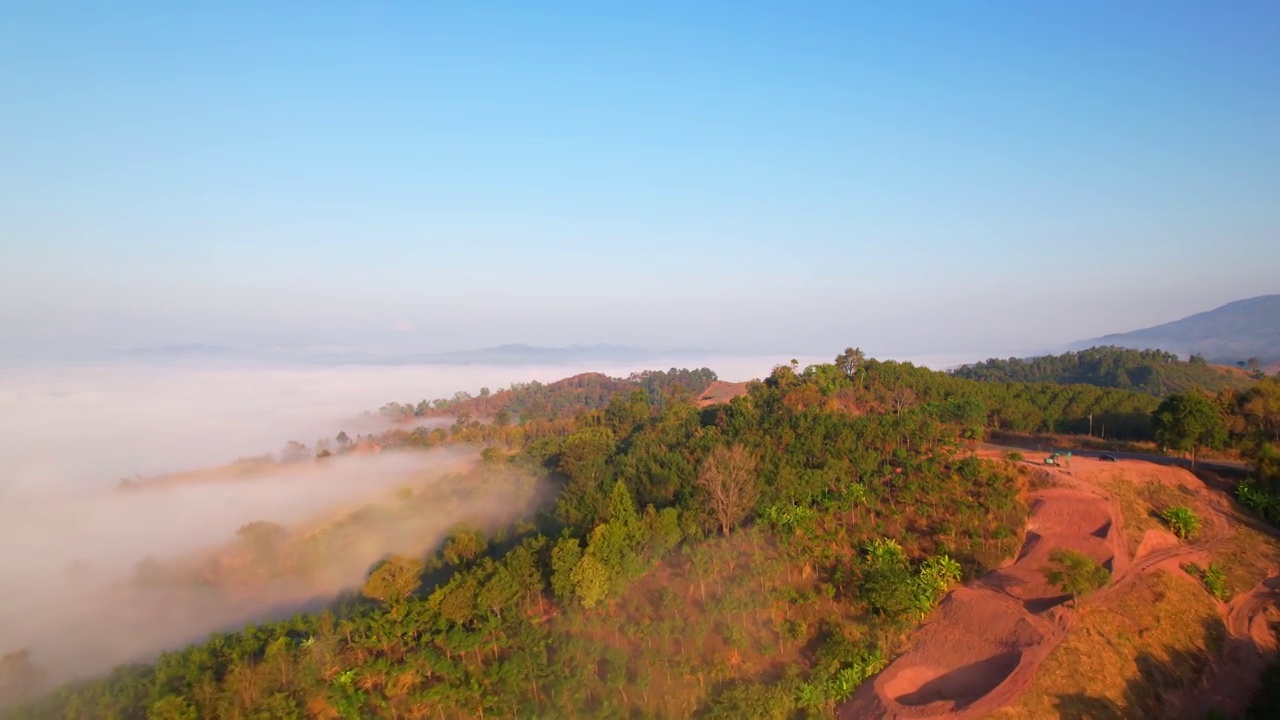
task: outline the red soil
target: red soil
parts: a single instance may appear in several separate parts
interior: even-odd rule
[[[1163,569],[1175,570],[1188,561],[1205,562],[1207,548],[1231,530],[1225,516],[1216,513],[1206,519],[1198,547],[1184,545],[1166,531],[1148,531],[1133,558],[1128,557],[1120,508],[1105,490],[1092,482],[1115,470],[1116,464],[1073,458],[1070,468],[1041,468],[1056,484],[1030,494],[1031,509],[1022,548],[1014,561],[949,593],[913,636],[907,650],[871,681],[863,684],[838,715],[845,720],[939,718],[953,720],[979,718],[1013,701],[1029,686],[1040,664],[1065,637],[1076,616],[1067,596],[1048,584],[1041,573],[1054,549],[1069,549],[1084,553],[1111,569],[1113,582],[1107,592],[1131,582],[1138,574]],[[1230,638],[1222,663],[1208,691],[1201,691],[1205,711],[1224,698],[1248,698],[1249,682],[1256,682],[1274,644],[1267,620],[1274,613],[1280,578],[1265,586],[1224,606]],[[1142,473],[1143,480],[1194,487],[1199,494],[1210,492],[1186,470],[1124,460]]]
[[[697,407],[702,408],[718,404],[726,404],[736,397],[747,395],[749,382],[732,383],[723,381],[714,381],[696,401]]]

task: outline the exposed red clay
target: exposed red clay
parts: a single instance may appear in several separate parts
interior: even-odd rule
[[[1037,469],[1055,484],[1030,493],[1031,508],[1022,547],[1014,561],[951,592],[912,636],[908,649],[872,680],[862,685],[838,715],[847,720],[977,719],[1015,700],[1031,683],[1040,664],[1065,637],[1076,617],[1068,596],[1048,584],[1041,572],[1055,549],[1079,550],[1112,570],[1112,583],[1104,594],[1129,583],[1140,574],[1163,569],[1176,571],[1186,562],[1206,562],[1208,548],[1230,533],[1222,498],[1214,496],[1195,476],[1185,470],[1135,461],[1121,463],[1142,470],[1143,480],[1186,486],[1209,500],[1216,511],[1206,518],[1200,543],[1188,546],[1162,530],[1147,531],[1133,558],[1127,556],[1121,509],[1105,489],[1089,481],[1107,477],[1117,466],[1085,458],[1073,459],[1071,467]],[[1229,633],[1228,644],[1210,686],[1185,706],[1187,717],[1204,717],[1204,712],[1234,698],[1237,704],[1257,680],[1275,643],[1270,627],[1280,595],[1279,576],[1222,607]]]
[[[733,398],[747,395],[749,381],[733,383],[722,381],[714,381],[699,397],[696,402],[697,407],[702,408],[718,404],[724,404],[730,402]]]

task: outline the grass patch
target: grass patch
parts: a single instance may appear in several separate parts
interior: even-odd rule
[[[1188,574],[1200,580],[1208,592],[1219,600],[1226,601],[1230,599],[1231,593],[1227,585],[1225,573],[1220,566],[1215,563],[1209,563],[1205,568],[1193,563],[1188,563],[1182,567]]]
[[[1147,481],[1142,472],[1131,469],[1126,469],[1109,476],[1102,484],[1111,493],[1118,503],[1124,518],[1124,526],[1128,550],[1131,556],[1136,552],[1145,533],[1151,530],[1168,530],[1168,525],[1161,514],[1170,508],[1194,505],[1195,492],[1187,488],[1167,485],[1157,481]]]
[[[1280,567],[1280,541],[1259,521],[1238,510],[1233,510],[1229,516],[1233,532],[1213,553],[1214,564],[1220,567],[1225,577],[1225,584],[1230,597],[1251,590]]]

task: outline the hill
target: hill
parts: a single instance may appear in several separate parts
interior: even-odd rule
[[[394,420],[433,416],[500,418],[499,424],[540,419],[568,418],[585,411],[603,409],[614,396],[640,390],[652,404],[675,398],[696,397],[717,380],[715,372],[707,368],[693,370],[672,368],[667,371],[644,371],[630,374],[627,378],[617,378],[598,373],[584,373],[546,384],[535,381],[519,383],[492,393],[485,388],[478,397],[459,391],[453,397],[421,402],[416,405],[389,403],[380,409],[380,413]]]
[[[1186,356],[1198,354],[1210,360],[1230,364],[1255,358],[1264,363],[1280,360],[1280,294],[1256,297],[1232,302],[1210,311],[1199,313],[1176,321],[1125,333],[1114,334],[1076,343],[1068,348],[1075,350],[1107,345],[1138,349],[1160,349]]]
[[[479,449],[480,460],[461,473],[309,529],[276,528],[269,519],[244,527],[220,563],[150,567],[142,581],[167,583],[177,597],[223,591],[247,594],[287,572],[308,583],[324,559],[352,550],[379,563],[347,579],[361,590],[319,611],[269,621],[39,696],[40,653],[18,649],[0,658],[0,716],[8,719],[256,717],[286,718],[657,717],[968,717],[1001,709],[1018,717],[1046,717],[1060,701],[1101,717],[1172,717],[1190,701],[1172,690],[1208,686],[1238,709],[1275,644],[1260,643],[1243,664],[1230,652],[1266,625],[1269,587],[1258,585],[1280,561],[1280,547],[1265,526],[1188,472],[1137,461],[1067,460],[1065,468],[978,443],[989,430],[1084,432],[1086,417],[1106,418],[1112,435],[1148,439],[1157,399],[1147,393],[1077,384],[981,382],[854,353],[801,370],[781,365],[734,402],[697,407],[700,397],[740,391],[703,370],[651,373],[621,382],[591,373],[537,388],[528,395],[547,407],[523,412],[507,397],[507,422],[482,422],[476,398],[444,402],[456,420],[450,428],[393,429],[375,439],[385,451],[428,452],[445,445]],[[1108,573],[1108,586],[1074,600],[1042,571],[1058,549],[1075,549]],[[471,488],[495,488],[506,516],[485,526],[446,505]],[[1181,541],[1166,530],[1160,513],[1182,506],[1202,523],[1199,535]],[[351,533],[362,527],[404,527],[404,544],[360,544]],[[455,523],[443,540],[412,531],[414,521]],[[1271,426],[1248,418],[1268,409],[1246,402],[1236,433]],[[1280,505],[1256,487],[1246,494],[1255,505]],[[1067,673],[1096,659],[1107,663],[1105,672]],[[527,514],[516,488],[538,488]],[[360,450],[343,442],[336,455]]]
[[[1086,350],[1026,359],[991,359],[951,371],[958,377],[985,382],[1044,382],[1062,384],[1084,384],[1102,387],[1134,390],[1160,397],[1194,388],[1215,392],[1226,388],[1243,389],[1255,381],[1241,369],[1214,365],[1198,361],[1182,361],[1171,353],[1160,350],[1136,350],[1118,347],[1095,347]]]

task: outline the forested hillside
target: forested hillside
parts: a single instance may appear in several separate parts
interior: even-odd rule
[[[1228,388],[1242,389],[1249,386],[1255,378],[1251,372],[1206,363],[1202,358],[1194,357],[1189,361],[1181,361],[1175,354],[1159,350],[1135,350],[1111,346],[1104,346],[1055,355],[1024,359],[992,359],[953,370],[957,377],[988,382],[1020,382],[1093,385],[1101,387],[1134,390],[1156,396],[1197,388],[1213,392]]]
[[[1124,333],[1113,334],[1076,344],[1075,347],[1111,345],[1139,349],[1159,348],[1186,356],[1199,355],[1214,361],[1233,364],[1254,358],[1264,364],[1280,360],[1280,295],[1272,294],[1234,301],[1214,309],[1160,325]]]
[[[484,487],[546,483],[555,489],[540,509],[495,528],[460,522],[444,543],[424,557],[391,556],[372,568],[360,593],[321,612],[254,626],[54,693],[4,715],[12,720],[54,718],[188,719],[255,718],[688,717],[788,717],[797,712],[827,715],[899,650],[903,631],[917,623],[955,582],[995,567],[1017,550],[1027,509],[1021,498],[1025,478],[1010,464],[979,460],[971,449],[989,428],[1072,431],[1089,416],[1110,418],[1115,432],[1143,440],[1164,432],[1171,442],[1195,434],[1150,414],[1161,402],[1149,394],[1081,385],[981,382],[847,352],[834,362],[800,370],[784,365],[729,404],[697,409],[688,393],[665,388],[708,378],[709,370],[640,376],[607,391],[599,375],[565,384],[560,401],[545,395],[556,384],[512,389],[506,404],[490,409],[467,397],[429,409],[457,411],[451,428],[394,430],[373,438],[385,451],[422,452],[447,444],[481,447],[483,462],[445,489],[482,478]],[[242,531],[256,553],[235,577],[159,575],[200,592],[281,572],[307,572],[306,553],[342,545],[341,531],[319,546],[264,524]],[[439,499],[420,490],[351,515],[353,523],[432,512]],[[0,693],[29,699],[38,685],[40,657],[9,654]],[[544,412],[510,410],[523,391],[548,403]],[[1231,433],[1229,415],[1219,414],[1223,443]],[[507,408],[510,422],[478,420]],[[358,452],[359,443],[342,442],[335,453]],[[1260,404],[1240,395],[1237,406],[1258,409]]]
[[[452,397],[414,403],[388,403],[379,411],[390,418],[402,418],[432,416],[470,416],[495,419],[500,425],[539,419],[554,419],[572,415],[581,411],[603,408],[614,395],[636,389],[642,389],[653,403],[674,398],[683,399],[695,397],[717,380],[716,373],[708,368],[693,370],[672,368],[668,371],[646,371],[632,374],[626,378],[615,378],[599,373],[586,373],[546,384],[535,381],[514,384],[510,387],[493,392],[483,387],[477,396],[461,390]]]

